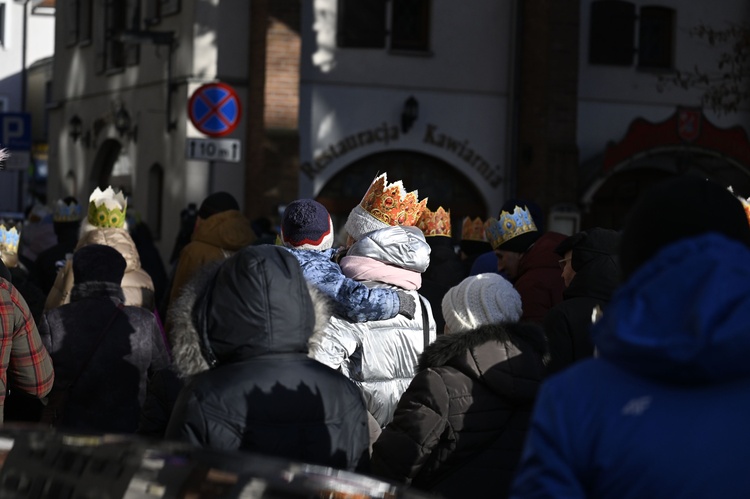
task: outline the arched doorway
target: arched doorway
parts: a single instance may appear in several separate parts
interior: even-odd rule
[[[110,180],[115,164],[118,160],[122,146],[120,142],[114,139],[105,139],[97,151],[91,170],[89,180],[91,184],[87,192],[91,192],[97,187],[104,190],[109,184]]]
[[[594,179],[586,185],[581,200],[585,210],[582,216],[583,228],[597,226],[621,229],[630,208],[645,188],[668,177],[682,175],[693,175],[712,180],[727,187],[731,186],[736,194],[745,197],[750,196],[750,145],[745,130],[739,126],[721,130],[707,120],[700,110],[689,108],[678,108],[670,118],[660,123],[651,123],[639,118],[633,122],[623,140],[608,147],[603,156],[597,159],[591,166],[596,173]]]
[[[469,179],[458,170],[446,162],[426,154],[408,151],[390,151],[375,154],[359,159],[334,176],[319,193],[317,200],[327,207],[331,214],[337,234],[341,231],[352,208],[359,203],[373,180],[380,173],[386,172],[390,183],[401,179],[407,191],[418,190],[420,200],[429,197],[427,205],[431,210],[435,210],[440,206],[451,211],[452,232],[454,240],[460,239],[461,221],[466,216],[486,218],[487,207],[480,193]]]

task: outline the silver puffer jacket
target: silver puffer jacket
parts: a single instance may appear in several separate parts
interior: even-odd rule
[[[391,421],[398,401],[409,385],[417,370],[418,359],[425,347],[423,309],[427,315],[429,328],[427,345],[436,339],[436,328],[429,301],[419,295],[417,291],[404,290],[414,298],[417,304],[414,320],[401,315],[386,320],[352,323],[334,316],[324,331],[316,333],[310,340],[310,356],[323,363],[344,373],[363,389],[368,409],[382,427]],[[429,264],[430,248],[418,228],[397,226],[383,229],[368,234],[350,248],[347,255],[368,257],[395,266],[422,273]],[[363,281],[369,287],[396,287],[381,282]]]

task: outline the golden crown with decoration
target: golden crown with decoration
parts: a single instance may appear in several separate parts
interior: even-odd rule
[[[426,237],[438,236],[451,237],[452,233],[451,229],[450,210],[444,210],[441,205],[437,210],[433,212],[429,208],[425,207],[417,223],[417,227],[421,230]]]
[[[73,201],[67,203],[60,199],[56,203],[53,218],[53,222],[76,222],[80,220],[82,215],[82,208],[77,202]]]
[[[7,228],[4,224],[0,224],[0,251],[4,254],[17,255],[20,238],[20,233],[16,227]]]
[[[461,240],[487,242],[485,231],[486,222],[479,217],[472,219],[469,217],[464,217],[462,224]]]
[[[89,200],[88,215],[88,222],[96,227],[107,228],[120,228],[124,227],[126,218],[127,202],[121,191],[115,192],[110,185],[103,191],[97,187],[91,195]]]
[[[512,213],[501,211],[499,221],[491,217],[487,222],[485,232],[488,241],[494,250],[504,243],[522,234],[538,230],[527,207],[522,208],[517,205]]]
[[[406,193],[401,180],[387,185],[387,174],[383,173],[374,180],[360,203],[361,208],[380,221],[390,226],[402,225],[415,226],[426,206],[427,198],[418,202],[418,190]]]
[[[746,199],[741,196],[735,194],[733,189],[731,185],[727,189],[733,194],[734,194],[741,203],[745,212],[745,214],[748,220],[748,223],[750,223],[750,198]]]

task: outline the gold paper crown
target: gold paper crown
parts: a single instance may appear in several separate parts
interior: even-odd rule
[[[497,249],[502,244],[522,234],[538,230],[533,220],[527,207],[521,208],[517,205],[512,213],[502,210],[499,221],[491,217],[487,222],[487,226],[485,231],[487,239],[490,243],[493,249]]]
[[[62,200],[58,200],[56,203],[55,210],[53,216],[53,221],[58,222],[76,222],[80,220],[82,211],[81,207],[77,202],[73,201],[66,203]]]
[[[400,225],[414,226],[417,222],[425,208],[428,198],[418,202],[418,190],[406,193],[401,180],[387,185],[386,172],[375,178],[359,205],[374,217],[384,223],[391,226]]]
[[[750,198],[746,199],[740,196],[735,194],[741,203],[745,212],[745,214],[748,220],[749,225],[750,223]],[[733,188],[729,185],[728,189],[733,195],[734,193]]]
[[[14,227],[9,229],[4,225],[0,223],[0,251],[4,254],[17,255],[20,237],[19,231]]]
[[[88,217],[88,222],[94,226],[106,228],[120,228],[124,227],[127,207],[127,202],[121,191],[116,193],[110,185],[106,190],[102,191],[97,187],[91,195],[89,200]]]
[[[432,211],[425,207],[417,223],[417,227],[424,233],[425,237],[438,236],[442,236],[451,237],[452,233],[451,229],[450,214],[450,210],[446,211],[441,205],[436,211]]]
[[[488,242],[485,233],[485,227],[486,223],[479,217],[472,219],[469,217],[465,217],[462,223],[462,232],[461,239],[464,240],[484,242]]]

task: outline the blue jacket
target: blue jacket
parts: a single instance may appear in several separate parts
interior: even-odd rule
[[[398,315],[400,302],[396,290],[381,288],[369,288],[364,284],[349,278],[343,274],[339,265],[331,259],[337,249],[330,249],[322,251],[297,249],[285,247],[298,261],[302,269],[305,279],[319,290],[332,301],[335,314],[353,322],[360,322],[389,319]]]
[[[750,248],[715,234],[707,234],[668,245],[638,270],[615,294],[602,319],[591,330],[600,358],[583,361],[546,381],[539,394],[522,458],[513,487],[513,497],[626,497],[633,498],[656,497],[750,497],[750,306]]]

